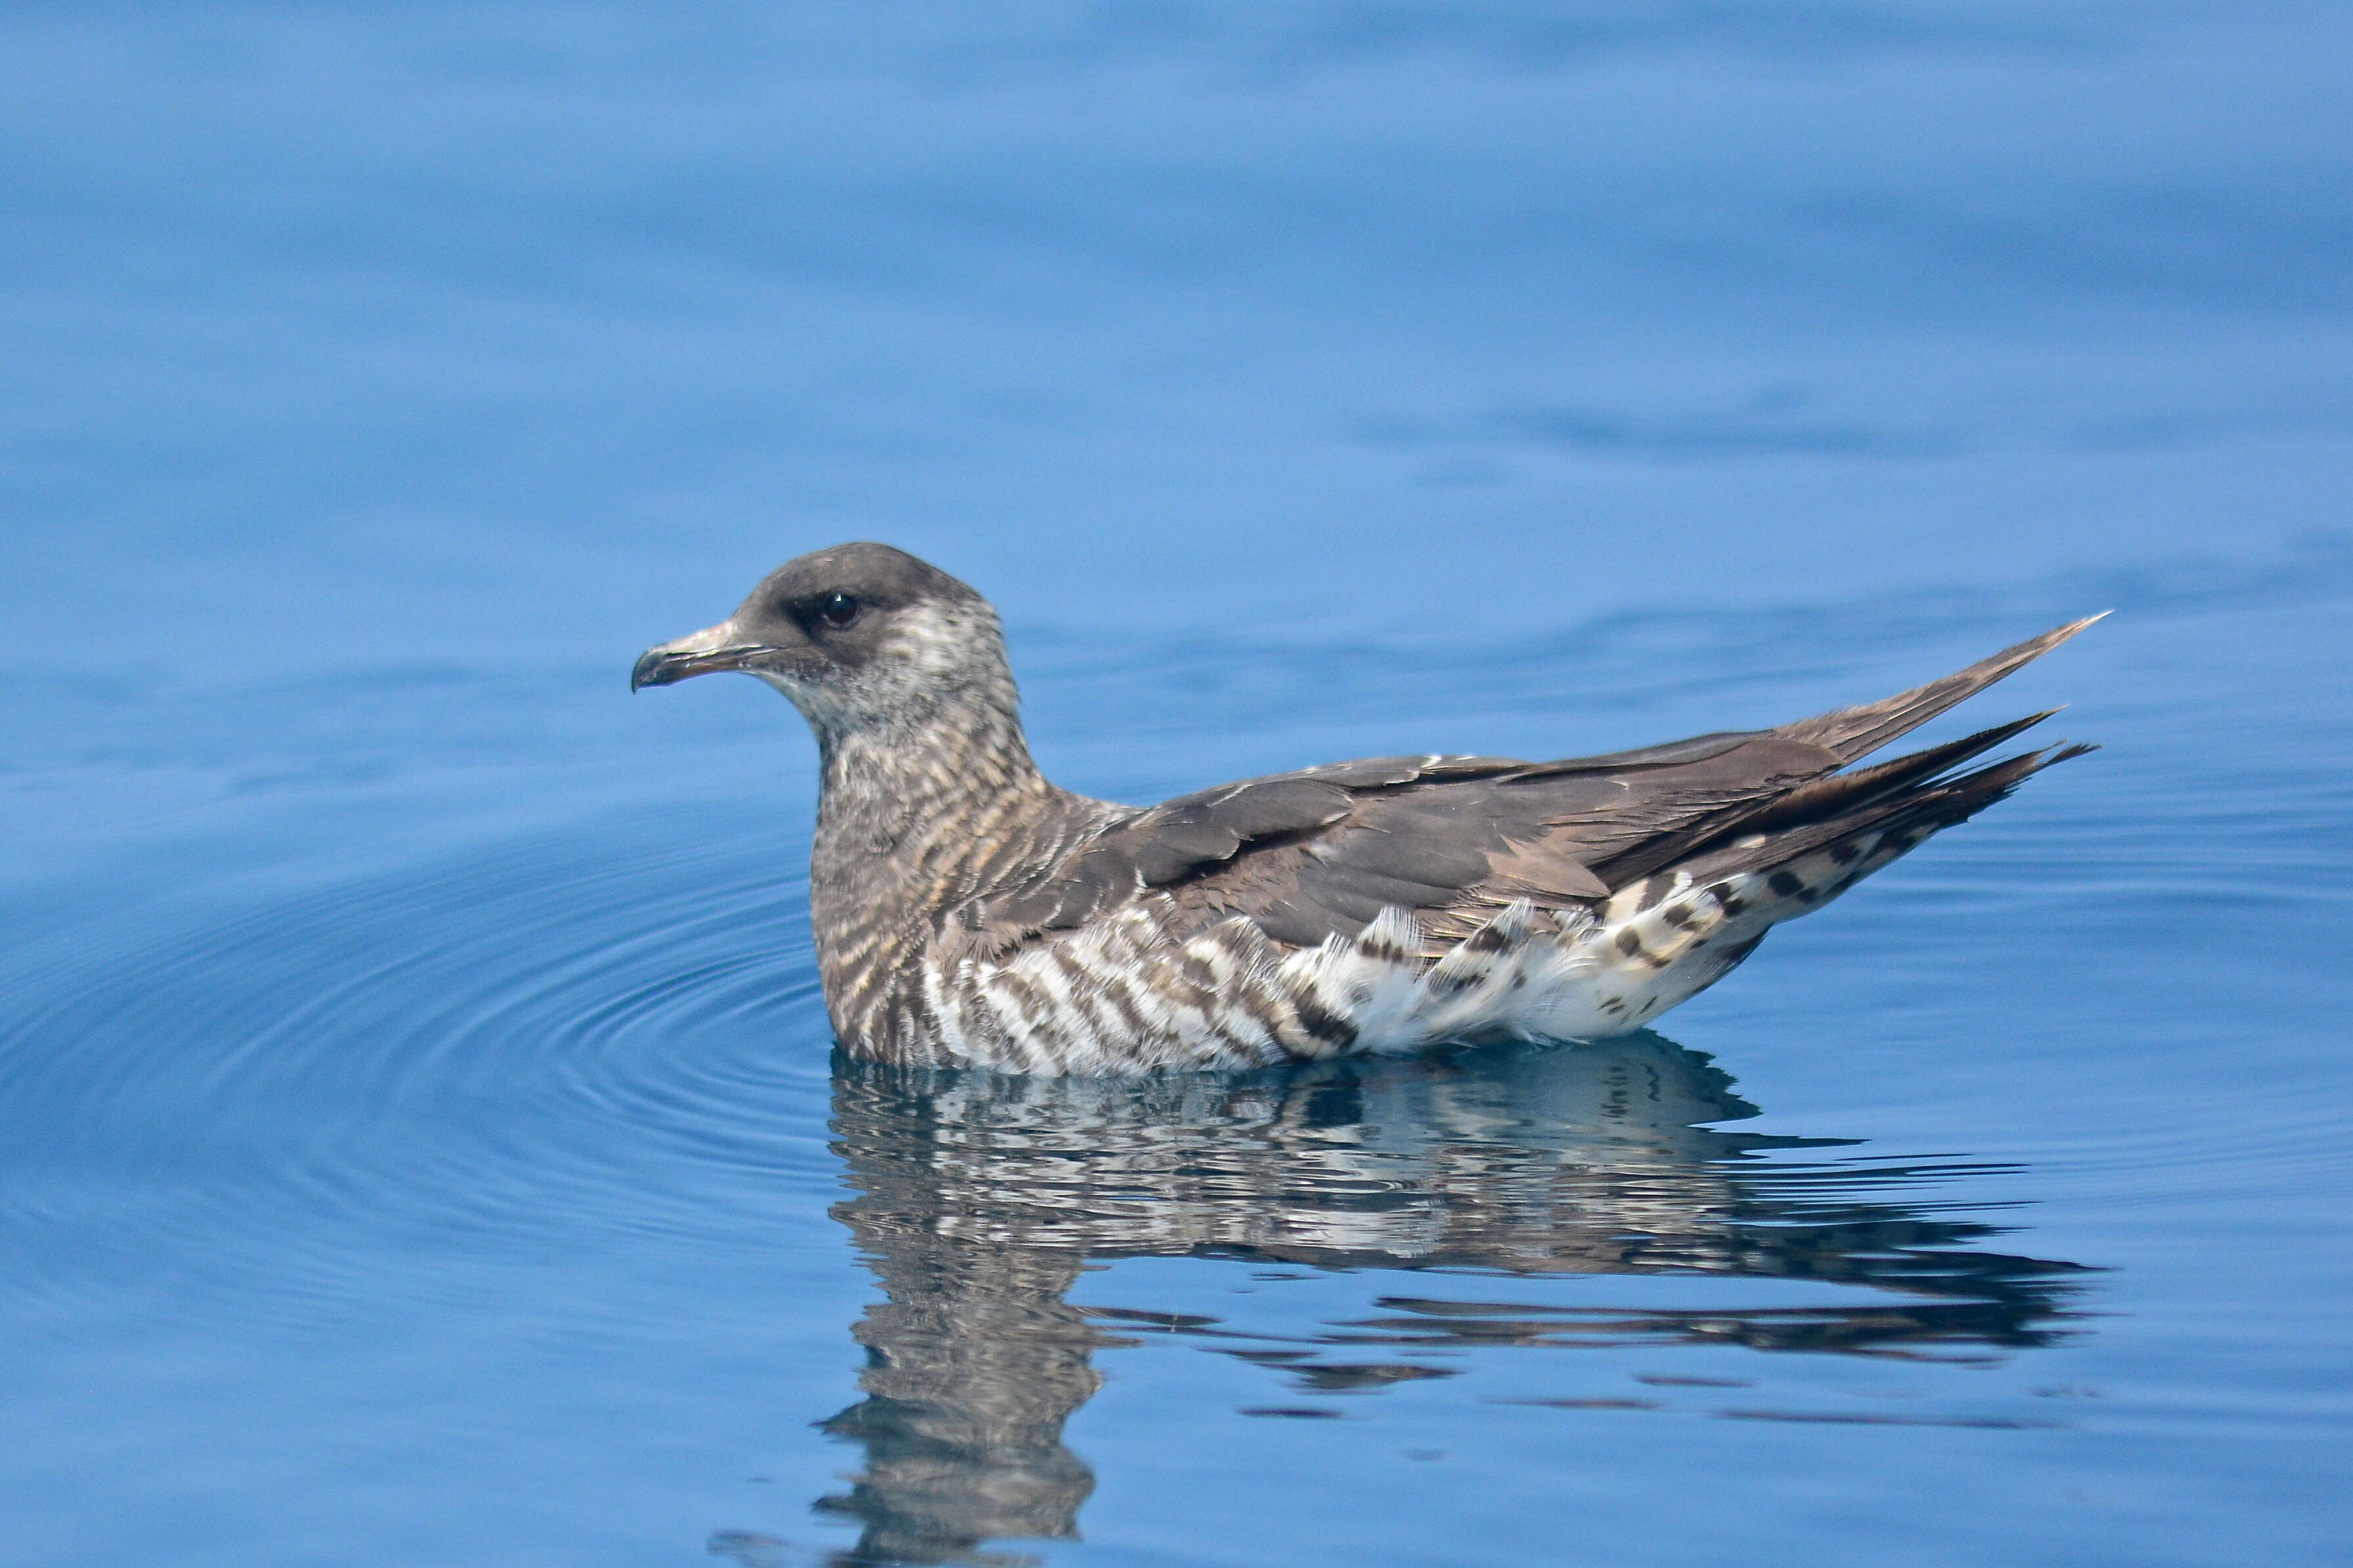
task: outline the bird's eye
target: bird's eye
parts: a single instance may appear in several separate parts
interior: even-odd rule
[[[826,625],[835,628],[847,627],[856,620],[860,612],[861,606],[859,600],[847,593],[837,591],[821,598],[816,607],[816,616]]]

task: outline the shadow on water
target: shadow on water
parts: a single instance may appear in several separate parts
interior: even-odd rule
[[[1264,1366],[1309,1395],[1370,1389],[1450,1373],[1409,1358],[1436,1349],[1704,1343],[1935,1360],[1971,1359],[2047,1342],[2063,1331],[2079,1266],[1982,1250],[1997,1227],[1952,1215],[1934,1189],[1994,1166],[1775,1158],[1847,1142],[1753,1135],[1704,1125],[1757,1115],[1707,1058],[1649,1034],[1596,1046],[1485,1051],[1413,1061],[1355,1061],[1280,1072],[1127,1080],[1053,1080],[887,1068],[836,1060],[833,1127],[855,1195],[835,1207],[885,1293],[851,1329],[868,1354],[860,1401],[820,1425],[866,1451],[850,1489],[817,1504],[863,1527],[839,1563],[1023,1562],[983,1549],[990,1540],[1071,1538],[1095,1476],[1062,1441],[1063,1425],[1103,1384],[1092,1353],[1149,1333],[1183,1334]],[[1177,1256],[1330,1268],[1430,1269],[1430,1289],[1379,1299],[1377,1315],[1287,1334],[1245,1333],[1206,1316],[1082,1306],[1065,1299],[1083,1269],[1112,1260]],[[1669,1276],[1835,1283],[1869,1292],[1839,1304],[1662,1310],[1528,1305],[1445,1294],[1435,1282],[1447,1274]],[[712,1552],[750,1561],[760,1553],[744,1539],[713,1538]]]

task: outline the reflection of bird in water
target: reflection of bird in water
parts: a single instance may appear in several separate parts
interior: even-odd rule
[[[1190,1333],[1278,1369],[1309,1389],[1366,1387],[1433,1373],[1414,1361],[1366,1357],[1425,1347],[1692,1342],[1948,1358],[2044,1342],[2061,1314],[2073,1267],[1975,1249],[1992,1227],[1944,1215],[1921,1190],[1977,1167],[1780,1163],[1760,1152],[1824,1145],[1696,1126],[1756,1115],[1706,1058],[1647,1035],[1572,1048],[1522,1047],[1405,1061],[1356,1059],[1282,1071],[1104,1082],[897,1068],[839,1060],[833,1124],[854,1196],[835,1208],[885,1292],[852,1331],[869,1352],[861,1401],[824,1424],[867,1452],[851,1490],[820,1506],[863,1521],[853,1562],[1008,1563],[982,1550],[990,1539],[1071,1536],[1094,1477],[1061,1442],[1063,1422],[1101,1386],[1092,1353],[1142,1328]],[[1866,1305],[1676,1310],[1546,1308],[1445,1299],[1438,1286],[1383,1300],[1383,1317],[1267,1342],[1198,1318],[1073,1307],[1063,1296],[1091,1261],[1166,1256],[1221,1257],[1331,1267],[1832,1280],[1877,1289]]]
[[[836,1034],[853,1056],[921,1065],[1096,1075],[1171,1067],[1243,1067],[1476,1040],[1606,1037],[1631,1032],[1729,973],[1778,922],[1806,913],[2081,747],[2062,747],[1972,768],[1970,763],[2049,715],[2035,715],[1867,768],[1852,765],[2052,648],[2088,623],[2060,627],[1913,691],[1765,731],[1706,735],[1637,752],[1546,762],[1440,755],[1359,760],[1219,786],[1145,810],[1073,795],[1045,780],[1027,751],[996,612],[968,586],[886,545],[850,544],[801,557],[769,575],[727,621],[647,652],[632,675],[633,688],[727,668],[751,672],[789,696],[817,732],[822,775],[809,891],[819,969]]]

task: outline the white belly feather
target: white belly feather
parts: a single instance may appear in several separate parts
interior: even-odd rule
[[[918,1058],[1028,1072],[1098,1076],[1158,1068],[1248,1066],[1361,1052],[1410,1053],[1443,1044],[1521,1039],[1594,1039],[1633,1032],[1730,972],[1773,924],[1820,907],[1917,841],[1900,835],[1866,835],[1761,872],[1740,872],[1700,887],[1673,870],[1624,888],[1590,913],[1546,914],[1525,901],[1510,905],[1433,965],[1412,915],[1393,907],[1353,938],[1334,937],[1314,949],[1283,950],[1240,918],[1172,942],[1150,903],[993,963],[969,961],[925,977],[929,1038],[907,1042]]]
[[[1524,902],[1511,906],[1438,963],[1424,970],[1407,958],[1420,948],[1412,917],[1392,908],[1354,942],[1336,939],[1284,961],[1285,975],[1328,998],[1345,1000],[1360,1037],[1355,1049],[1388,1053],[1419,1051],[1441,1043],[1516,1038],[1594,1039],[1631,1033],[1716,981],[1740,963],[1772,925],[1820,907],[1913,846],[1914,837],[1873,834],[1804,856],[1767,872],[1743,872],[1697,887],[1684,871],[1665,872],[1621,889],[1590,915],[1553,920]]]

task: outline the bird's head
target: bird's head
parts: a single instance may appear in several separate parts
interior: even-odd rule
[[[985,599],[964,584],[907,552],[878,542],[840,544],[797,558],[765,577],[726,621],[648,650],[632,669],[631,687],[660,686],[718,670],[738,670],[758,677],[794,701],[823,742],[863,731],[920,726],[957,704],[1010,710],[1013,690],[997,615]]]

